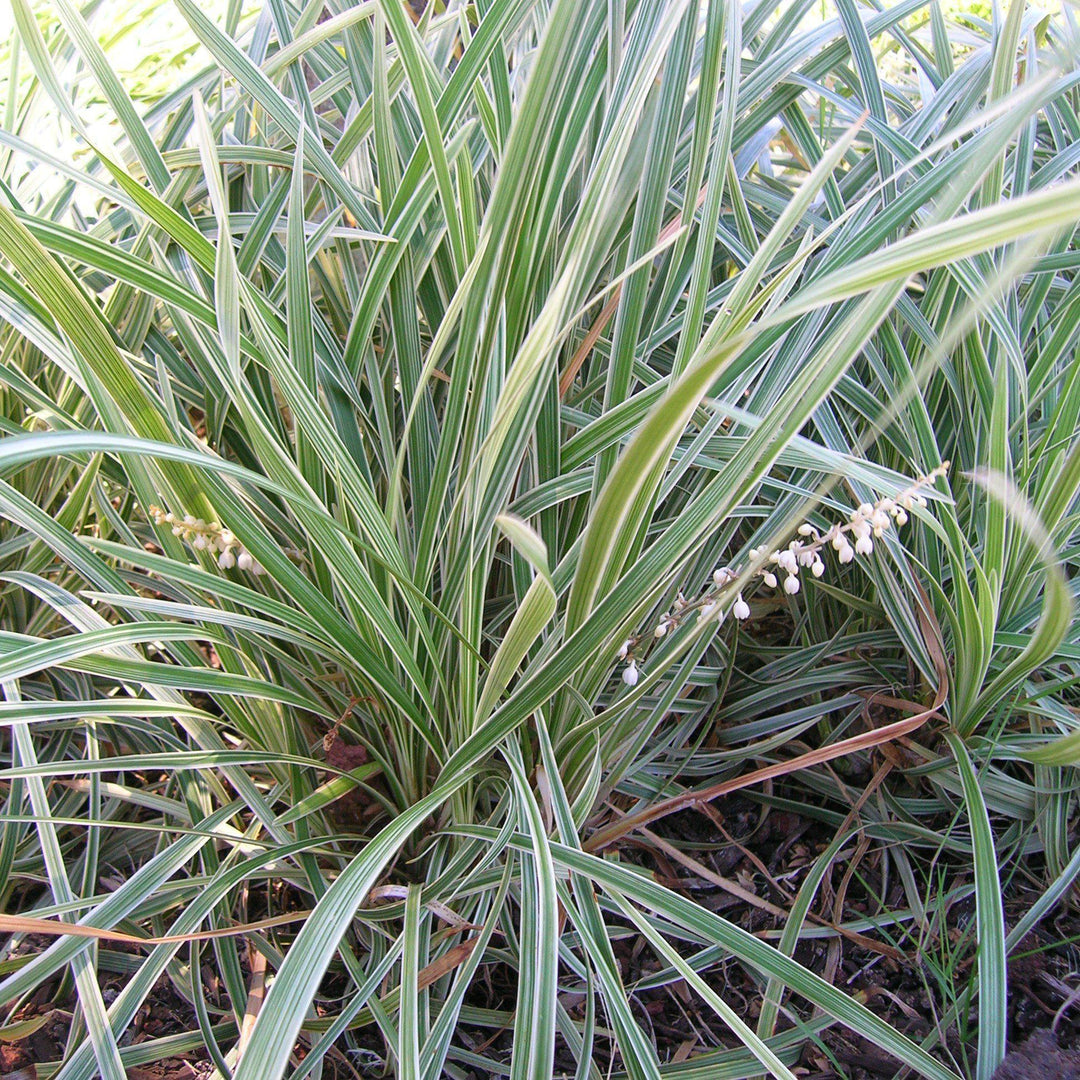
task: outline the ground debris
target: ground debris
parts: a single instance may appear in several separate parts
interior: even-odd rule
[[[993,1076],[993,1080],[1030,1080],[1034,1078],[1041,1080],[1080,1080],[1080,1052],[1061,1049],[1053,1032],[1045,1028],[1034,1031],[1026,1041],[1010,1051]]]
[[[31,1057],[24,1049],[13,1045],[5,1044],[0,1044],[0,1080],[36,1080],[37,1072]]]

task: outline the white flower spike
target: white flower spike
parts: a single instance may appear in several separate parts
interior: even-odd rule
[[[831,545],[841,565],[851,563],[857,555],[869,556],[874,551],[874,539],[881,539],[890,528],[903,526],[909,519],[909,512],[915,507],[925,508],[928,502],[920,489],[947,474],[949,463],[944,462],[894,498],[884,497],[875,504],[864,502],[851,512],[844,523],[834,523],[823,534],[808,520],[797,527],[797,536],[785,547],[769,551],[756,547],[749,550],[753,562],[765,561],[756,568],[756,574],[769,589],[780,588],[778,572],[783,571],[782,589],[789,596],[796,596],[801,589],[800,568],[808,568],[813,578],[821,578],[827,569],[821,554]],[[618,651],[619,660],[628,662],[621,675],[626,686],[635,686],[640,676],[633,653],[643,638],[662,639],[696,611],[699,625],[713,619],[722,624],[728,611],[740,622],[751,616],[750,606],[740,591],[732,604],[723,591],[739,577],[737,571],[726,565],[714,570],[705,591],[695,600],[687,600],[680,591],[670,611],[661,617],[650,633],[633,636],[623,642]],[[236,557],[236,565],[242,569],[249,567],[257,574],[263,569],[243,550]],[[218,545],[228,555],[230,546],[218,540]],[[186,524],[177,531],[186,535],[190,527]],[[226,555],[222,554],[219,565],[227,567]],[[219,528],[215,522],[210,530]]]
[[[158,526],[170,526],[173,535],[186,541],[195,551],[205,551],[212,554],[217,553],[216,563],[221,570],[236,568],[249,571],[257,576],[266,573],[264,569],[243,546],[233,533],[216,521],[207,522],[188,514],[182,518],[155,505],[149,508],[149,515]]]

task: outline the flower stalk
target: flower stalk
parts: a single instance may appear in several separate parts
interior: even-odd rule
[[[767,552],[760,548],[751,548],[750,559],[760,564],[753,574],[769,589],[781,588],[786,595],[795,597],[801,590],[800,572],[807,569],[814,578],[821,578],[827,569],[823,556],[831,547],[841,565],[851,563],[858,556],[870,556],[874,549],[874,540],[882,538],[890,528],[904,526],[915,507],[925,508],[928,502],[921,490],[947,474],[949,464],[947,460],[894,497],[883,497],[875,503],[862,503],[850,513],[847,521],[835,523],[823,533],[807,520],[798,527],[796,536],[784,547]],[[637,684],[641,673],[635,651],[645,642],[662,638],[696,612],[698,623],[713,621],[722,624],[728,611],[740,622],[751,618],[751,607],[740,590],[732,601],[727,588],[740,574],[727,565],[716,569],[705,592],[695,600],[688,602],[681,591],[670,611],[664,614],[652,630],[626,639],[618,649],[618,660],[627,663],[622,675],[623,681],[629,688]]]
[[[221,569],[237,569],[250,572],[256,576],[266,573],[264,569],[244,547],[232,532],[215,521],[209,522],[191,515],[180,517],[153,504],[149,509],[149,514],[157,525],[170,527],[173,535],[188,543],[194,550],[215,553],[217,564]]]

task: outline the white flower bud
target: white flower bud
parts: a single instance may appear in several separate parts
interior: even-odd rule
[[[629,687],[635,686],[639,678],[639,673],[635,663],[632,659],[627,667],[623,670],[622,677],[623,682]]]
[[[784,582],[784,591],[791,596],[797,594],[800,588],[800,583],[798,577],[793,574],[787,577]]]
[[[256,576],[264,575],[266,572],[265,568],[260,563],[253,561],[251,568],[251,572]]]
[[[811,524],[807,522],[799,526],[798,531],[799,535],[806,537],[811,536],[813,532],[813,528]]]
[[[190,526],[194,526],[196,523],[196,518],[192,515],[186,515],[183,520],[183,523]]]
[[[750,549],[749,556],[752,559],[757,559],[761,553],[760,549],[756,547]]]
[[[846,564],[851,562],[855,556],[855,552],[850,544],[845,544],[838,553],[838,559],[841,564]]]
[[[732,613],[736,619],[741,621],[749,618],[750,614],[750,609],[740,593],[732,609]]]
[[[904,510],[900,509],[895,513],[895,520],[897,527],[902,526],[908,522],[908,515]]]
[[[839,552],[849,545],[847,538],[842,533],[838,532],[832,537],[832,545],[835,550]]]
[[[250,570],[254,564],[254,560],[250,553],[246,551],[241,551],[237,557],[237,567],[241,570]]]
[[[230,569],[234,567],[237,561],[235,556],[232,551],[227,549],[219,556],[217,561],[218,565],[221,569]]]
[[[662,620],[655,628],[653,632],[654,637],[658,639],[666,635],[669,627],[666,620]]]
[[[172,534],[177,537],[183,537],[185,530],[182,526],[177,525],[172,528]]]
[[[775,575],[770,572],[765,572],[762,576],[765,584],[770,588],[776,588],[778,583]]]
[[[874,508],[871,504],[863,502],[858,508],[857,512],[860,517],[867,517],[873,513]]]
[[[815,578],[819,578],[823,575],[825,568],[824,562],[819,557],[816,558],[811,567],[812,574]]]
[[[192,540],[192,546],[197,550],[205,550],[208,546],[208,540],[204,535],[200,534]]]
[[[800,565],[805,567],[812,566],[815,561],[818,557],[815,551],[809,548],[799,552],[798,560]]]
[[[777,560],[779,565],[789,573],[797,573],[798,564],[795,554],[790,550],[785,550],[780,552]]]
[[[713,617],[718,612],[719,604],[715,602],[711,602],[704,605],[699,612],[698,623],[704,622]]]
[[[631,646],[631,640],[629,639],[623,642],[618,651],[618,659],[621,660],[625,659]]]
[[[890,523],[890,519],[887,513],[881,509],[877,509],[871,518],[871,523],[875,530],[884,530],[888,528]]]

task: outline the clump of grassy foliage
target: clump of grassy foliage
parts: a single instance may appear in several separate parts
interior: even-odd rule
[[[837,1023],[923,1077],[990,1076],[1005,1052],[1006,957],[1080,875],[1072,834],[1080,663],[1073,612],[1080,477],[1076,163],[1080,115],[1070,23],[1014,6],[958,32],[935,1],[916,30],[903,29],[924,0],[880,8],[839,0],[836,17],[806,29],[807,2],[739,7],[720,0],[495,0],[431,5],[416,23],[403,3],[269,2],[246,22],[235,4],[219,25],[193,0],[175,1],[213,62],[149,108],[135,108],[96,37],[109,11],[52,0],[45,21],[14,0],[18,37],[7,84],[0,201],[0,513],[3,781],[0,886],[5,911],[154,939],[136,953],[69,932],[39,950],[7,949],[0,999],[16,1007],[67,972],[78,1000],[66,1057],[37,1074],[121,1080],[126,1065],[197,1047],[236,1080],[311,1076],[377,1024],[383,1061],[402,1078],[497,1074],[548,1080],[568,1053],[580,1078],[600,1075],[594,1057],[635,1077],[787,1077],[803,1046]],[[835,835],[796,881],[785,925],[764,941],[618,857],[632,825],[769,765],[787,778],[754,798],[808,815]],[[871,855],[904,896],[858,923],[918,964],[937,1009],[936,1029],[920,1044],[793,958],[823,880]],[[611,943],[632,934],[656,955],[649,986],[686,980],[733,1038],[675,1065],[662,1060],[637,1016]],[[768,553],[930,475],[906,527],[792,591],[760,588]],[[192,1003],[197,1024],[166,1041],[126,1045],[123,1035],[163,975]],[[866,731],[869,699],[905,725],[904,769],[865,740],[825,767],[830,748]],[[1043,897],[1007,934],[1001,896],[1023,858]],[[749,619],[662,619],[713,582],[719,614],[743,595]],[[34,145],[34,124],[56,115],[83,149],[77,166]],[[759,996],[753,1019],[725,1000],[714,973],[737,963]],[[491,964],[517,975],[514,1010],[487,1007],[476,991]],[[918,78],[892,85],[878,75],[876,48],[906,53]],[[81,120],[87,95],[110,103],[113,144]],[[462,1028],[513,1029],[512,1052],[462,1039]],[[973,925],[950,936],[948,904],[973,896]],[[128,982],[108,1004],[96,976],[120,965]],[[842,782],[855,762],[877,770],[866,792]],[[626,641],[639,641],[634,679],[619,678]],[[203,964],[219,970],[223,994],[210,999]]]

